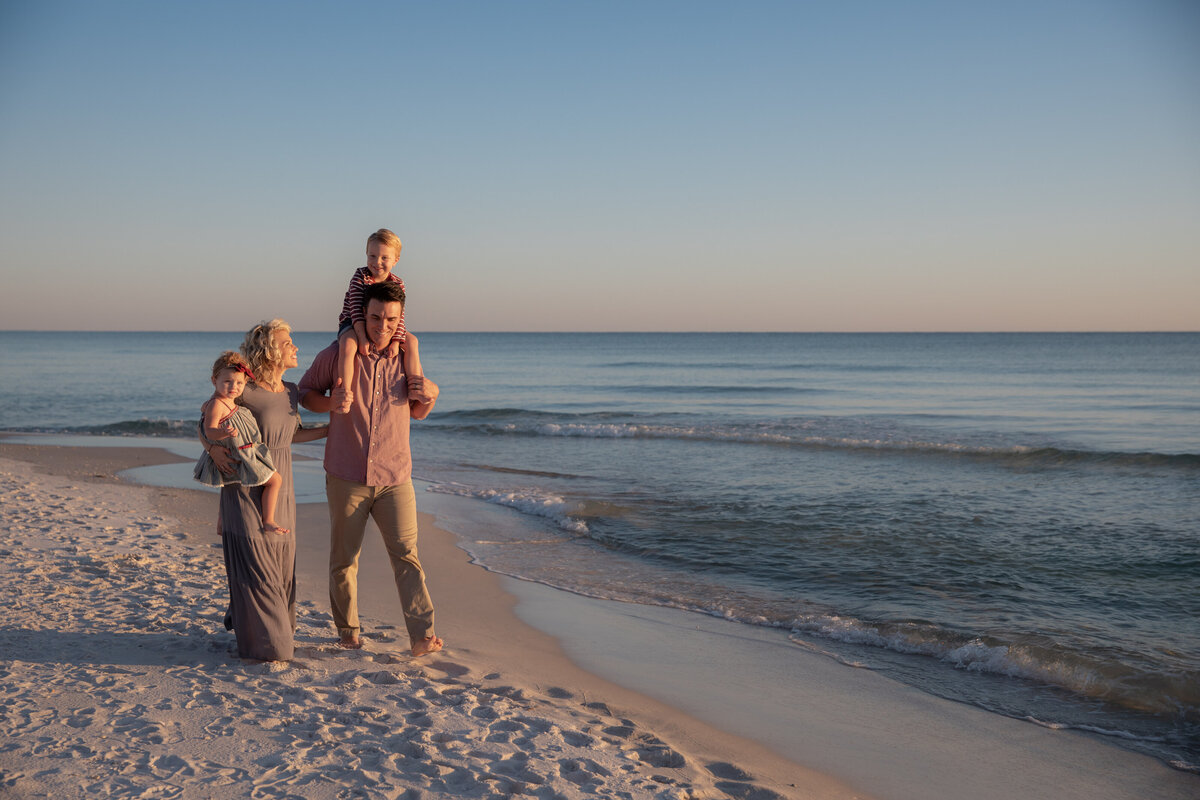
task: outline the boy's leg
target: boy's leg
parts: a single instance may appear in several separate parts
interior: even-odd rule
[[[358,349],[358,344],[353,328],[342,334],[338,337],[339,353],[338,371],[341,378],[341,385],[349,391],[353,383],[355,360]],[[331,409],[335,413],[349,413],[351,403],[348,401],[339,408]]]
[[[417,337],[409,331],[405,336],[404,351],[404,367],[406,375],[419,376],[423,376],[423,372],[420,363]]]

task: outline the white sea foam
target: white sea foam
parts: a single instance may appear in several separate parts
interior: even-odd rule
[[[460,484],[439,483],[430,485],[429,490],[433,492],[475,498],[491,503],[512,508],[522,513],[548,519],[561,529],[569,532],[583,534],[589,531],[586,523],[571,516],[574,506],[560,496],[535,489],[524,489],[502,490],[464,486]]]
[[[767,430],[737,426],[683,426],[627,422],[615,423],[559,422],[533,422],[514,422],[482,426],[498,433],[555,437],[590,438],[676,439],[733,442],[747,444],[768,444],[791,445],[817,448],[933,452],[970,455],[1023,455],[1033,452],[1034,448],[1018,445],[996,447],[951,441],[939,441],[901,437],[896,438],[844,435],[804,435],[802,426],[796,430],[781,429]]]
[[[1084,664],[1076,664],[1016,645],[989,644],[977,638],[964,643],[956,643],[954,635],[935,627],[911,624],[878,626],[852,618],[836,616],[824,616],[801,621],[792,628],[797,633],[815,635],[844,643],[882,648],[905,654],[932,656],[961,670],[1029,679],[1064,687],[1083,695],[1093,695],[1108,688],[1094,669]]]

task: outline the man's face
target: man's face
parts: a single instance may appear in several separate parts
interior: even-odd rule
[[[403,311],[403,304],[397,301],[385,302],[371,298],[365,310],[365,324],[368,337],[378,351],[385,349],[398,329]]]

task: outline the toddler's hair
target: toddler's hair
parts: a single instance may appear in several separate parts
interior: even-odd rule
[[[212,378],[216,379],[221,371],[228,368],[244,371],[248,374],[250,373],[248,361],[239,353],[234,351],[224,351],[214,363],[212,371]]]
[[[369,236],[367,240],[367,248],[373,241],[391,248],[398,254],[402,247],[401,241],[395,233],[387,229],[381,228]]]

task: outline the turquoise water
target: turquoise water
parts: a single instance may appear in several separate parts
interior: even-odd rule
[[[1092,730],[1189,770],[1200,766],[1200,390],[1200,334],[429,334],[422,335],[422,361],[444,392],[433,416],[413,429],[416,472],[433,490],[496,505],[526,524],[460,531],[475,557],[494,570],[600,597],[674,606],[789,631],[798,647],[818,647],[839,659],[876,668],[927,691],[1037,722]],[[216,352],[239,344],[238,334],[1,334],[0,429],[185,437],[211,388],[206,376]],[[302,371],[329,334],[297,334]]]

